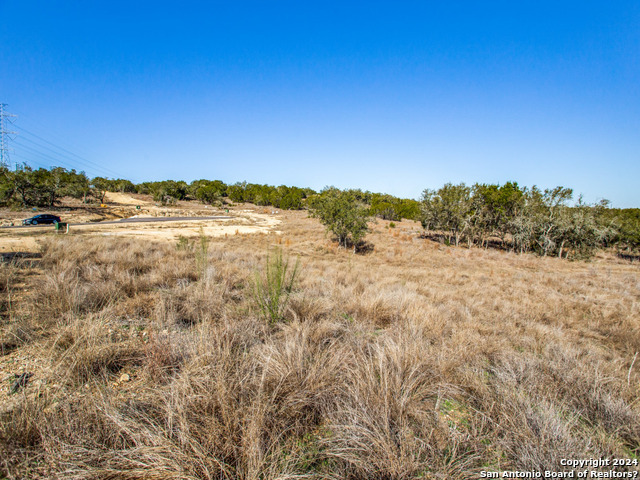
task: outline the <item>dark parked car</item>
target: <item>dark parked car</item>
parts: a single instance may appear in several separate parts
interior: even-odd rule
[[[40,214],[22,221],[22,225],[28,225],[49,224],[53,224],[61,222],[60,217],[54,215],[48,214]]]

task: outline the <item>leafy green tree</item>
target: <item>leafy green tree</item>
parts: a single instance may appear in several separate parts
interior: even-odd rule
[[[471,189],[463,183],[458,185],[447,183],[437,191],[428,189],[424,191],[422,199],[423,214],[422,217],[422,224],[425,229],[439,230],[446,232],[450,244],[453,239],[457,247],[468,225],[467,219],[471,211]]]
[[[589,258],[606,242],[616,234],[615,228],[611,225],[601,221],[602,215],[600,210],[607,209],[608,202],[604,200],[594,206],[584,203],[581,196],[575,206],[564,209],[556,237],[556,249],[553,253],[562,258],[565,254],[565,258]]]
[[[240,203],[245,201],[246,182],[238,182],[237,184],[231,185],[227,188],[227,191],[229,199],[236,203]]]
[[[363,197],[370,199],[370,212],[372,216],[377,216],[385,220],[400,221],[404,218],[407,219],[420,219],[420,203],[415,200],[398,198],[391,195],[378,193],[372,193]]]
[[[397,203],[394,206],[397,215],[400,219],[419,220],[420,216],[420,204],[418,201],[411,199],[399,199]]]
[[[373,194],[369,191],[364,191],[364,192],[360,189],[350,189],[349,191],[353,197],[354,198],[359,202],[363,203],[364,204],[371,205],[372,199]]]
[[[385,220],[400,221],[401,218],[396,208],[397,202],[398,199],[390,195],[375,193],[371,195],[370,211],[372,215],[377,216]]]
[[[21,203],[25,206],[31,205],[40,206],[53,206],[62,193],[62,184],[66,170],[59,167],[54,167],[50,170],[43,168],[34,170],[25,163],[14,171],[12,176],[14,181],[15,192],[19,195]]]
[[[248,190],[252,199],[252,203],[261,206],[266,206],[271,205],[271,196],[275,189],[274,187],[267,185],[251,185]]]
[[[183,181],[165,180],[166,181],[152,182],[148,182],[144,185],[144,189],[153,196],[154,201],[164,204],[170,203],[174,203],[178,200],[184,200],[187,196],[188,189],[189,187],[187,183]]]
[[[135,185],[130,181],[125,179],[117,179],[112,181],[110,188],[114,188],[112,191],[124,193],[135,193],[136,189]]]
[[[192,198],[195,198],[205,204],[213,204],[221,201],[221,199],[227,194],[227,186],[222,181],[218,180],[211,181],[209,180],[202,179],[193,181],[189,186],[188,193]]]
[[[33,197],[34,186],[32,183],[32,168],[25,164],[16,167],[16,169],[12,175],[14,183],[14,187],[15,193],[19,196],[19,200],[23,206],[31,205],[35,205],[35,200]]]
[[[35,185],[39,192],[39,204],[53,207],[60,197],[64,195],[66,186],[69,182],[70,178],[69,172],[65,169],[61,167],[53,167],[48,171],[42,168],[34,172],[36,178]]]
[[[102,177],[94,177],[91,182],[91,191],[93,196],[102,204],[104,203],[107,192],[111,191],[112,187],[110,180]]]
[[[277,208],[284,209],[299,209],[303,208],[305,199],[317,193],[311,189],[303,189],[296,187],[289,187],[285,185],[274,187],[269,185],[249,184],[246,182],[240,182],[226,187],[226,194],[231,201],[239,203],[242,202],[254,203],[255,205],[266,206],[271,205]]]
[[[302,188],[302,189],[303,197],[305,199],[317,194],[317,192],[310,188]]]
[[[142,182],[136,185],[135,184],[136,193],[141,194],[151,194],[151,188],[152,182]]]
[[[4,168],[0,174],[0,202],[7,203],[13,201],[18,201],[24,206],[46,206],[53,207],[63,196],[68,195],[69,187],[77,175],[74,170],[68,171],[63,167],[40,168],[35,170],[26,164],[22,164],[13,171]]]
[[[507,235],[511,233],[510,226],[513,219],[524,206],[524,193],[516,182],[508,182],[502,186],[494,184],[475,184],[472,189],[473,203],[473,216],[475,223],[475,230],[481,238],[480,243],[484,244],[488,236],[497,236],[501,238],[504,246]]]
[[[277,208],[289,210],[300,209],[302,208],[302,201],[304,197],[304,191],[300,188],[281,185],[270,192],[270,204]]]
[[[82,199],[85,204],[91,192],[91,183],[90,181],[84,172],[77,173],[73,169],[68,175],[64,193],[73,198]]]
[[[195,192],[195,198],[205,204],[213,204],[217,202],[221,198],[218,191],[215,187],[208,185],[204,185],[197,188]]]
[[[605,208],[600,208],[597,213],[599,222],[604,225],[612,229],[614,233],[611,237],[606,239],[606,244],[615,244],[621,249],[629,251],[640,248],[640,209],[636,208],[621,209]]]
[[[0,166],[0,205],[6,205],[10,203],[14,195],[15,191],[15,180],[12,171],[5,166]]]
[[[326,228],[336,236],[340,245],[346,248],[351,243],[355,252],[357,247],[368,231],[369,209],[358,199],[358,195],[353,191],[342,191],[334,187],[327,187],[317,195],[308,199],[308,207],[312,216],[319,219]]]
[[[294,210],[298,210],[302,208],[305,195],[303,190],[295,187],[291,187],[288,192],[282,199],[281,203],[280,208],[285,209]]]
[[[546,189],[541,193],[536,187],[532,188],[529,200],[532,205],[531,213],[534,223],[534,245],[536,249],[543,257],[554,253],[563,234],[563,230],[567,228],[566,208],[573,195],[572,189],[559,186],[552,189]]]

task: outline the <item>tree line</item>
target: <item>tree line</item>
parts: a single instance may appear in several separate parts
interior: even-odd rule
[[[426,231],[439,232],[445,236],[447,242],[458,246],[462,241],[468,245],[488,246],[490,242],[520,253],[533,252],[542,256],[552,255],[564,258],[578,258],[589,257],[600,247],[610,245],[619,238],[619,222],[608,211],[608,202],[604,200],[596,204],[586,204],[580,196],[573,204],[573,189],[560,187],[542,190],[537,187],[521,188],[516,182],[508,182],[503,185],[490,184],[456,185],[449,183],[437,190],[425,190],[422,199],[421,222]]]
[[[150,194],[156,202],[169,205],[181,200],[199,201],[209,205],[245,202],[282,209],[308,209],[311,215],[319,219],[344,247],[360,245],[368,230],[368,222],[374,218],[395,221],[409,219],[421,222],[426,236],[438,236],[447,244],[485,247],[497,246],[521,253],[531,252],[544,256],[556,256],[564,258],[587,258],[599,248],[613,245],[631,250],[640,249],[640,209],[612,209],[605,200],[595,204],[586,204],[580,196],[574,201],[573,189],[562,187],[542,190],[537,187],[521,187],[515,182],[500,184],[447,184],[438,189],[426,189],[420,200],[398,198],[391,195],[353,189],[342,190],[328,186],[320,192],[307,188],[265,185],[242,182],[227,184],[219,180],[198,179],[190,182],[171,180],[135,183],[125,179],[90,178],[83,172],[57,167],[34,169],[24,163],[13,170],[0,166],[0,205],[53,207],[66,195],[86,202],[103,203],[107,192]]]
[[[170,205],[182,200],[193,200],[212,205],[221,204],[228,201],[238,203],[246,202],[261,206],[272,206],[279,209],[296,210],[306,208],[307,200],[318,193],[312,189],[283,185],[277,186],[240,182],[233,184],[226,184],[220,180],[199,179],[189,183],[180,180],[148,181],[137,184],[125,179],[112,179],[101,177],[90,178],[83,172],[57,167],[34,169],[24,163],[13,170],[0,166],[0,205],[6,206],[12,204],[25,206],[53,207],[65,196],[81,199],[86,203],[96,202],[103,203],[107,192],[150,194],[155,201],[164,205]],[[403,218],[416,218],[420,210],[418,201],[402,199],[385,194],[358,190],[349,190],[357,201],[368,205],[371,215],[390,220],[399,220]]]
[[[232,202],[247,202],[262,206],[271,206],[282,209],[303,209],[306,198],[317,193],[309,188],[263,185],[244,182],[228,185],[219,180],[198,179],[190,182],[170,180],[150,182],[144,182],[137,184],[125,179],[110,179],[102,177],[90,178],[83,172],[57,167],[34,169],[24,163],[13,170],[6,167],[0,167],[0,205],[4,206],[13,205],[47,207],[54,207],[64,196],[80,199],[85,203],[104,203],[107,192],[150,194],[157,203],[170,206],[180,200],[193,200],[212,205],[221,204],[227,199]]]
[[[343,247],[352,246],[355,252],[368,231],[368,221],[375,216],[388,220],[411,219],[421,221],[425,236],[442,238],[446,244],[485,247],[497,247],[521,253],[531,252],[543,256],[577,259],[590,257],[600,248],[615,245],[620,249],[637,250],[640,246],[640,209],[610,209],[606,200],[593,204],[586,204],[580,195],[573,203],[573,190],[561,186],[550,189],[520,187],[516,182],[508,182],[503,185],[494,184],[456,185],[449,183],[436,190],[425,189],[420,202],[357,190],[340,190],[330,186],[308,200],[308,205],[311,215],[319,219]]]

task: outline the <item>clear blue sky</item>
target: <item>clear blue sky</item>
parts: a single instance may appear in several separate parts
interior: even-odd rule
[[[0,0],[0,99],[17,117],[15,125],[24,129],[13,144],[12,160],[51,165],[55,145],[65,147],[65,165],[96,174],[117,175],[136,181],[203,178],[287,185],[355,187],[417,199],[425,188],[436,188],[447,182],[518,182],[522,185],[569,186],[592,202],[605,197],[618,207],[640,207],[640,1],[502,1],[336,2],[272,1],[268,2],[20,1]]]

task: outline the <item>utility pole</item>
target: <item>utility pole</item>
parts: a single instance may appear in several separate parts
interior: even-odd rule
[[[16,132],[6,130],[7,124],[11,124],[13,122],[8,118],[12,117],[16,117],[16,115],[5,113],[4,108],[8,105],[0,102],[0,168],[9,168],[9,163],[8,140],[10,139],[9,135],[15,135],[18,133]]]

